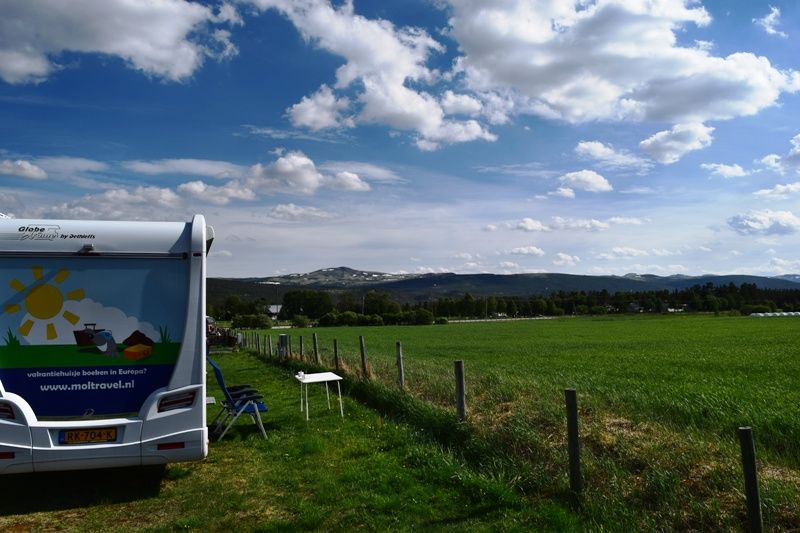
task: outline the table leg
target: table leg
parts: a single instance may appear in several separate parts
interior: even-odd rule
[[[309,419],[309,413],[308,392],[308,384],[305,384],[305,407],[306,421],[310,420]]]
[[[338,380],[337,382],[337,386],[339,399],[340,408],[340,412],[342,419],[343,417],[343,408],[341,394],[340,382]]]
[[[330,404],[329,391],[328,382],[325,382],[326,391],[326,395],[328,408],[330,411]]]
[[[304,383],[300,382],[300,411],[303,412],[303,384]]]

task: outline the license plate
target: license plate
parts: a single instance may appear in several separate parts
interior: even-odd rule
[[[60,432],[59,437],[59,443],[63,445],[114,442],[117,438],[117,428],[95,428],[93,429],[65,430]]]

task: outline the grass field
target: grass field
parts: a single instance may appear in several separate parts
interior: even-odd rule
[[[338,340],[339,353],[353,376],[360,372],[358,335],[364,335],[373,379],[391,388],[396,379],[394,342],[402,340],[407,384],[414,395],[453,410],[453,360],[465,360],[470,421],[478,440],[497,451],[497,457],[483,462],[487,475],[498,475],[524,494],[546,494],[560,499],[566,484],[563,389],[578,389],[584,449],[586,486],[583,516],[603,527],[663,527],[681,529],[736,528],[744,522],[740,458],[736,436],[738,426],[752,426],[757,441],[765,522],[776,528],[800,528],[800,348],[800,322],[796,317],[770,318],[695,316],[661,316],[657,317],[618,317],[456,324],[444,326],[316,329],[325,360],[330,362],[334,337]],[[298,351],[299,335],[303,335],[308,355],[312,330],[292,330],[294,352]]]
[[[299,352],[299,334],[305,339],[306,360],[277,361],[248,351],[218,356],[229,382],[250,382],[264,391],[271,411],[264,416],[269,438],[264,441],[245,420],[222,443],[213,443],[208,460],[147,471],[106,471],[3,477],[4,485],[15,488],[0,500],[0,530],[184,530],[222,531],[375,530],[737,531],[747,524],[736,428],[750,424],[756,434],[765,529],[783,531],[800,530],[800,414],[800,332],[798,319],[692,316],[588,318],[427,326],[265,331],[260,335],[291,334],[294,352]],[[345,365],[345,420],[324,408],[324,392],[312,390],[312,418],[307,424],[299,412],[296,371],[319,369],[308,361],[312,332],[318,335],[325,365],[330,364],[334,337]],[[584,491],[577,500],[568,491],[564,388],[577,387],[580,403]],[[465,360],[469,415],[465,424],[454,417],[453,362]],[[402,341],[409,393],[396,390],[395,341]],[[364,335],[372,378],[361,379],[358,335]]]
[[[264,440],[250,420],[239,421],[222,442],[212,442],[208,458],[202,462],[169,465],[165,468],[121,469],[5,476],[0,479],[6,488],[0,501],[0,531],[278,531],[372,531],[549,530],[572,531],[580,527],[580,518],[560,504],[548,501],[532,503],[502,482],[481,475],[435,443],[420,439],[415,429],[394,423],[346,397],[343,421],[336,410],[326,410],[324,391],[314,387],[310,392],[311,420],[307,423],[299,411],[297,382],[283,369],[270,366],[245,353],[220,355],[218,359],[230,383],[248,382],[263,392],[270,411],[263,416],[269,439]],[[211,378],[209,394],[221,397]],[[208,415],[213,416],[217,407],[211,407]]]

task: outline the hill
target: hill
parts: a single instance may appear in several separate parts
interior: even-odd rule
[[[685,289],[697,285],[712,284],[718,286],[732,284],[737,286],[746,283],[765,289],[800,289],[800,275],[770,277],[739,275],[665,276],[630,274],[623,276],[593,276],[552,273],[499,275],[495,274],[393,274],[353,269],[348,267],[325,268],[309,273],[269,277],[236,279],[212,278],[208,280],[209,301],[219,301],[229,294],[236,294],[245,299],[262,298],[270,302],[278,302],[286,291],[303,288],[338,291],[349,290],[364,292],[371,290],[387,291],[400,301],[411,301],[462,295],[468,292],[475,296],[516,296],[545,295],[559,292],[583,291],[636,292]]]

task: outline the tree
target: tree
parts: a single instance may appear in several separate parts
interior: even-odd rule
[[[434,315],[429,311],[425,309],[417,309],[414,313],[414,324],[419,325],[429,325],[434,323]]]
[[[292,326],[298,328],[306,328],[310,326],[310,321],[308,317],[304,315],[295,315],[292,319]]]
[[[266,314],[251,314],[249,315],[238,315],[233,318],[232,323],[232,327],[236,329],[252,328],[255,329],[267,329],[272,327],[272,321]]]
[[[352,292],[344,292],[338,295],[338,299],[336,305],[336,310],[341,313],[347,311],[360,311],[360,301],[356,299],[356,295]]]
[[[289,291],[284,295],[283,304],[280,315],[282,319],[290,319],[295,315],[305,315],[312,319],[317,319],[333,310],[333,305],[330,296],[327,292],[314,290],[305,289],[303,290],[295,290]]]
[[[389,313],[395,313],[400,312],[400,305],[391,300],[391,295],[385,292],[369,291],[364,297],[364,305],[363,314],[374,314],[383,315]]]

